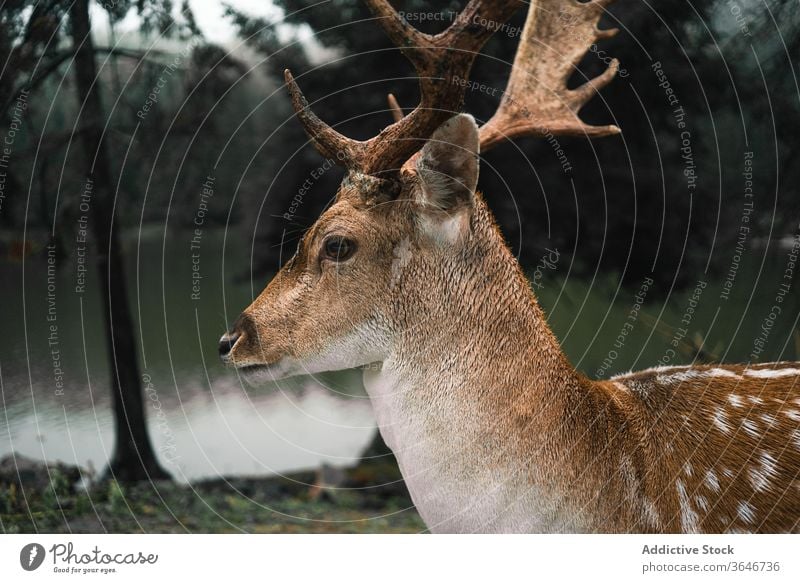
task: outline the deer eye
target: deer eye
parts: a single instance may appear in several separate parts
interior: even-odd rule
[[[352,256],[356,247],[355,242],[346,238],[339,236],[331,236],[324,241],[322,251],[322,258],[340,262],[345,260]]]

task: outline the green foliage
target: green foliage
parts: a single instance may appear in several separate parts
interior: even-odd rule
[[[128,503],[126,499],[126,495],[124,486],[115,480],[111,479],[108,483],[108,502],[112,511],[117,513],[126,511],[128,508]]]
[[[171,208],[177,225],[192,225],[200,186],[213,170],[218,179],[218,200],[230,199],[239,176],[261,138],[256,119],[243,123],[239,116],[261,98],[249,87],[245,65],[222,48],[204,42],[188,3],[184,0],[179,11],[171,0],[129,0],[103,4],[114,24],[133,10],[141,17],[141,48],[120,48],[113,58],[107,58],[108,47],[98,47],[98,86],[107,111],[105,139],[111,154],[112,176],[120,176],[116,212],[123,225],[136,225],[143,214],[146,222],[164,222],[164,209]],[[0,16],[0,33],[0,57],[10,64],[0,76],[0,105],[5,104],[2,116],[10,116],[21,87],[32,88],[14,146],[6,180],[6,194],[31,187],[34,203],[27,208],[25,196],[7,196],[0,219],[18,227],[24,222],[33,228],[55,229],[58,240],[74,241],[78,214],[77,203],[85,185],[80,148],[69,147],[79,137],[70,130],[84,122],[77,119],[79,102],[71,82],[75,67],[68,67],[72,54],[68,38],[69,2],[44,2],[31,12],[25,2],[6,4]],[[205,220],[208,226],[228,219],[228,210],[221,204],[212,206]],[[145,50],[151,42],[143,37],[159,34],[160,40],[155,49]],[[228,149],[217,170],[220,144],[228,141]],[[242,131],[231,137],[225,131],[238,126]],[[156,87],[156,103],[148,104]],[[241,90],[230,91],[235,84]]]
[[[0,514],[11,514],[16,506],[16,484],[0,485]]]
[[[43,497],[44,505],[48,508],[56,510],[61,507],[61,501],[70,496],[72,489],[69,479],[66,474],[56,468],[50,469],[50,481],[44,492]]]
[[[162,484],[157,489],[148,483],[122,488],[114,481],[88,490],[59,495],[60,511],[52,510],[45,500],[46,496],[33,491],[28,492],[29,506],[17,507],[10,513],[0,509],[0,532],[106,532],[197,533],[251,532],[271,533],[308,532],[346,533],[375,532],[421,532],[426,528],[406,496],[374,489],[338,492],[335,498],[311,500],[302,484],[309,476],[302,475],[298,484],[278,478],[267,478],[260,480],[233,481],[225,485],[213,482],[192,485]]]

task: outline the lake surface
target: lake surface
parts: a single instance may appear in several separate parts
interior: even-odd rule
[[[356,461],[375,433],[375,424],[358,370],[294,379],[260,388],[249,387],[218,362],[215,343],[226,327],[262,288],[268,277],[250,281],[250,251],[238,232],[204,231],[199,250],[191,248],[192,232],[153,230],[126,234],[124,240],[129,273],[130,300],[140,331],[140,369],[153,385],[155,400],[146,401],[150,431],[156,449],[169,445],[174,453],[161,461],[180,480],[226,475],[264,475],[328,465],[345,466]],[[762,346],[758,360],[798,359],[800,339],[796,331],[800,307],[794,273],[787,279],[788,249],[774,246],[772,250],[753,249],[744,254],[731,281],[726,269],[714,279],[698,275],[696,283],[676,294],[643,282],[622,289],[611,274],[588,281],[571,278],[568,261],[546,261],[531,276],[551,324],[573,363],[592,377],[605,377],[634,368],[685,363],[710,357],[723,362],[749,361],[756,346]],[[79,263],[74,255],[58,259],[59,270],[48,273],[47,250],[41,242],[26,259],[0,259],[0,317],[4,332],[0,339],[0,457],[13,451],[38,459],[56,460],[101,470],[113,448],[113,425],[98,284],[90,261],[83,292],[77,292]],[[790,291],[780,297],[781,283],[790,282]],[[158,421],[155,402],[166,415]]]

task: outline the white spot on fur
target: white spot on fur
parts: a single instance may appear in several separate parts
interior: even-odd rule
[[[729,478],[732,478],[733,476],[733,471],[728,468],[724,468],[722,469],[722,473],[725,477]]]
[[[756,424],[753,420],[749,419],[745,419],[741,425],[743,430],[747,433],[753,437],[759,437],[760,433]]]
[[[706,372],[707,376],[716,377],[722,377],[739,378],[739,375],[729,370],[724,369],[720,368],[713,368]]]
[[[759,460],[763,471],[768,477],[773,478],[777,476],[777,468],[778,464],[774,457],[768,452],[762,451],[759,456]]]
[[[644,369],[640,371],[630,371],[611,377],[610,380],[615,380],[622,379],[634,375],[657,374],[682,369],[686,369],[687,365],[681,365],[677,366],[660,366]]]
[[[681,383],[686,382],[700,378],[702,378],[703,374],[697,371],[687,370],[689,371],[675,373],[670,375],[662,375],[658,377],[659,381],[665,384]]]
[[[698,516],[692,507],[684,485],[681,480],[676,480],[676,488],[679,499],[681,515],[681,528],[683,533],[695,533],[699,532],[698,523]]]
[[[698,508],[705,513],[708,511],[708,506],[707,499],[703,496],[698,496],[695,498],[695,502]]]
[[[763,404],[763,399],[759,397],[751,395],[749,396],[748,397],[748,401],[753,404],[759,405]]]
[[[741,408],[742,406],[742,400],[740,396],[732,393],[728,395],[728,400],[733,407],[737,408]]]
[[[751,524],[755,521],[755,509],[749,502],[743,501],[738,504],[737,508],[737,512],[738,516],[742,521],[746,523]]]
[[[777,478],[777,463],[774,457],[767,452],[761,451],[759,455],[759,467],[755,468],[750,468],[748,472],[751,484],[756,492],[761,492],[769,488],[772,479]]]
[[[748,473],[750,482],[756,492],[762,492],[768,488],[770,484],[768,479],[759,469],[755,468],[749,468]]]
[[[794,368],[785,368],[783,369],[772,369],[750,370],[745,371],[744,375],[757,378],[778,378],[782,377],[800,375],[800,369]]]
[[[643,504],[644,510],[644,515],[647,521],[652,527],[657,528],[660,526],[660,517],[656,508],[652,500],[645,499]]]
[[[790,419],[794,421],[800,421],[800,411],[792,409],[790,410],[785,411],[785,415]]]
[[[690,477],[692,476],[692,471],[693,469],[691,464],[687,461],[684,465],[683,470],[686,475]]]
[[[704,481],[707,487],[713,492],[719,492],[720,488],[718,479],[716,475],[713,471],[710,470],[706,472]]]
[[[659,373],[678,370],[681,369],[685,369],[688,367],[685,365],[664,365],[662,366],[658,366],[645,369],[640,372],[653,373]]]
[[[776,424],[777,421],[775,415],[774,415],[770,413],[765,413],[760,416],[760,417],[763,422],[769,427],[771,427]]]
[[[800,450],[800,429],[795,429],[792,434],[792,440],[798,450]]]
[[[731,428],[727,420],[726,414],[723,408],[720,407],[716,409],[714,416],[714,422],[720,431],[726,434],[730,432]]]

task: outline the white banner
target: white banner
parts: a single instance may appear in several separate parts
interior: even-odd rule
[[[616,583],[629,581],[790,582],[800,581],[800,537],[793,535],[646,536],[642,535],[448,535],[444,536],[410,535],[0,535],[0,582],[85,580],[117,582],[168,581],[170,577],[196,577],[198,581],[233,581],[232,577],[256,577],[266,581],[301,581],[348,582],[371,580],[378,582],[441,581],[612,581]]]

